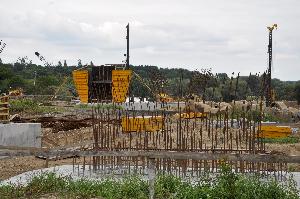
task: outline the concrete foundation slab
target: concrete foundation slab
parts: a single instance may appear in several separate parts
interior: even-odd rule
[[[41,124],[39,123],[10,123],[8,124],[0,124],[0,145],[7,146],[32,147],[36,147],[40,148],[41,146]]]

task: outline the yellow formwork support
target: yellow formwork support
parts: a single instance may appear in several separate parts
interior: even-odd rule
[[[143,132],[147,131],[150,132],[154,132],[162,129],[163,120],[162,116],[157,116],[153,117],[151,116],[147,116],[141,117],[143,116],[139,116],[137,117],[123,117],[121,123],[123,132]]]
[[[125,102],[128,94],[130,80],[131,80],[132,71],[130,70],[113,70],[112,73],[112,96],[113,102],[120,103]]]
[[[261,130],[258,135],[257,137],[264,138],[281,138],[286,137],[292,134],[292,129],[288,126],[277,126],[267,125],[263,125],[262,127],[261,125]]]
[[[72,72],[73,78],[74,83],[78,94],[81,102],[84,103],[88,103],[88,71],[86,70],[76,70]]]
[[[0,123],[5,123],[9,122],[10,119],[9,114],[9,96],[1,96],[0,99]]]

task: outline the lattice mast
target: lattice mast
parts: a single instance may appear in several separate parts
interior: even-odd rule
[[[266,98],[266,106],[269,107],[271,105],[272,101],[272,90],[271,83],[272,75],[271,77],[272,71],[271,73],[272,69],[272,34],[274,29],[277,29],[277,24],[273,24],[272,26],[268,27],[267,27],[269,31],[269,36],[268,53],[269,57],[268,64],[267,81]]]
[[[129,69],[129,22],[126,27],[127,31],[127,35],[126,38],[127,42],[127,46],[126,61],[126,69]]]

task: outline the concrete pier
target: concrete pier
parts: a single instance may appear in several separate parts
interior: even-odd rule
[[[40,148],[41,146],[41,124],[39,123],[9,123],[7,124],[0,124],[0,145],[7,146],[32,147],[36,147]]]

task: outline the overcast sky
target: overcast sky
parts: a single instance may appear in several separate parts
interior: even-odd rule
[[[277,22],[279,28],[273,34],[273,48],[274,58],[273,77],[285,80],[300,80],[300,0],[212,0],[208,1],[196,0],[68,0],[0,0],[0,37],[7,45],[0,56],[3,62],[15,62],[18,57],[28,56],[34,63],[41,64],[33,52],[38,51],[50,62],[56,63],[66,59],[68,64],[77,64],[77,60],[81,59],[83,64],[93,61],[95,65],[115,63],[122,63],[126,49],[126,23],[130,23],[131,42],[131,51],[130,62],[134,65],[154,65],[171,68],[180,67],[192,70],[211,67],[214,73],[221,72],[239,72],[243,75],[267,70],[268,60],[267,52],[268,36],[267,26]]]

